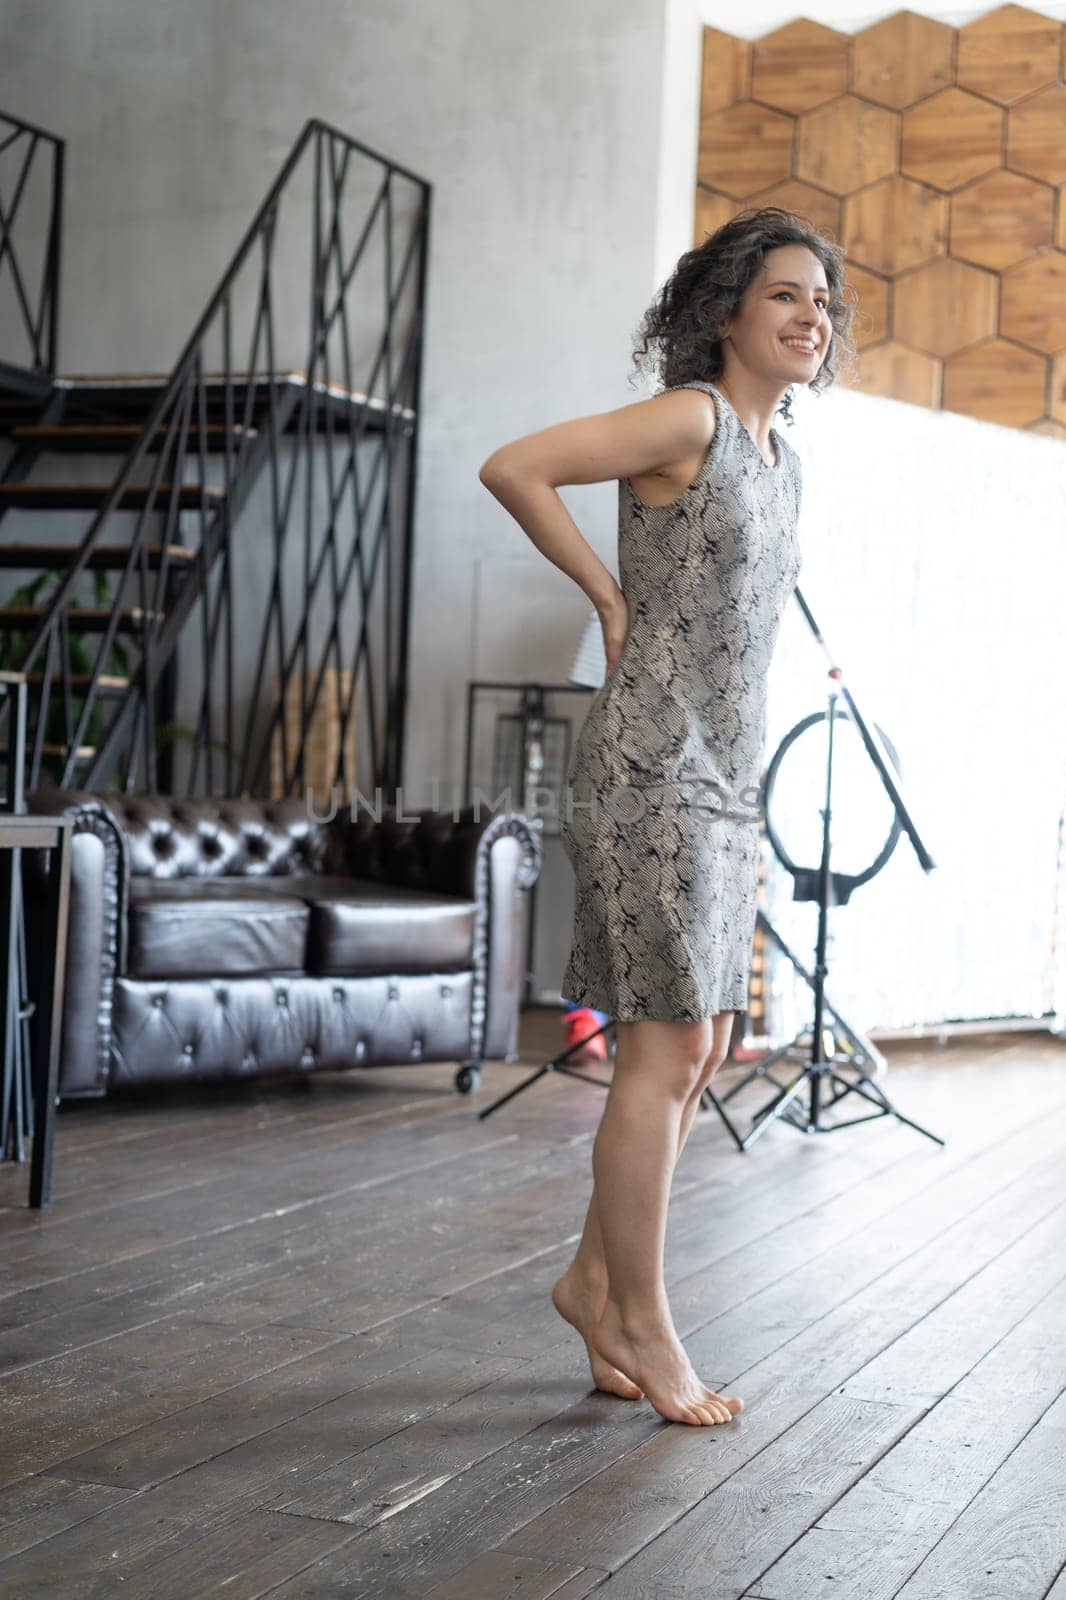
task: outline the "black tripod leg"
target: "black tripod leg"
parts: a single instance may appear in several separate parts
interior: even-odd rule
[[[889,1099],[880,1085],[865,1075],[857,1083],[850,1083],[830,1067],[829,1074],[833,1080],[843,1085],[846,1092],[858,1093],[875,1105],[879,1105],[883,1111],[922,1134],[943,1148],[945,1141],[918,1123],[902,1114]],[[844,1096],[840,1095],[835,1097],[834,1103]]]
[[[776,1096],[752,1115],[753,1126],[745,1140],[745,1148],[749,1145],[769,1126],[772,1121],[781,1119],[792,1120],[784,1116],[808,1081],[808,1074],[802,1071],[795,1080]]]
[[[789,1051],[794,1048],[796,1040],[793,1040],[754,1063],[744,1077],[730,1087],[722,1099],[729,1099],[739,1093],[753,1081],[767,1079],[778,1088],[783,1087],[769,1070],[772,1065],[786,1056]]]
[[[548,1064],[539,1068],[520,1083],[488,1106],[477,1112],[478,1120],[482,1120],[508,1102],[525,1089],[537,1081],[552,1069]]]
[[[701,1093],[701,1102],[706,1095],[714,1106],[737,1146],[738,1150],[743,1151],[745,1147],[743,1138],[737,1130],[725,1109],[724,1105],[708,1084]]]
[[[478,1120],[482,1120],[508,1102],[549,1072],[556,1072],[591,1083],[605,1089],[610,1089],[610,1081],[582,1071],[569,1063],[569,1058],[614,1024],[609,1021],[600,1026],[594,1033],[574,1042],[560,1055],[545,1063],[520,1083],[488,1106],[478,1112]]]

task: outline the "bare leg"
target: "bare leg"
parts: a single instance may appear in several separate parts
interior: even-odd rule
[[[702,1092],[724,1060],[735,1012],[719,1013],[715,1020],[715,1042],[706,1059],[699,1079],[683,1108],[673,1165],[675,1169],[694,1122]],[[598,1195],[594,1183],[581,1240],[569,1272],[591,1283],[602,1282],[606,1296],[607,1270],[598,1211]]]
[[[594,1182],[581,1240],[572,1263],[554,1285],[552,1291],[553,1302],[560,1315],[580,1332],[585,1340],[593,1381],[598,1389],[634,1400],[643,1398],[644,1391],[599,1355],[589,1340],[589,1330],[602,1317],[608,1293],[608,1276],[598,1212],[598,1196]],[[675,1168],[697,1112],[702,1085],[713,1076],[713,1068],[708,1068],[702,1076],[700,1085],[689,1098],[683,1110],[674,1164]]]
[[[635,1044],[641,1060],[648,1052],[669,1063],[653,1082],[645,1069],[641,1074],[642,1093],[626,1095],[639,1122],[644,1116],[640,1103],[650,1088],[657,1113],[667,1110],[666,1122],[673,1135],[673,1148],[667,1131],[665,1171],[658,1169],[659,1157],[652,1154],[652,1215],[658,1219],[661,1201],[662,1219],[653,1226],[651,1248],[657,1256],[651,1276],[642,1281],[657,1283],[653,1305],[660,1325],[668,1328],[671,1347],[668,1364],[684,1366],[686,1404],[693,1408],[687,1416],[675,1415],[678,1396],[660,1392],[658,1409],[673,1420],[707,1421],[726,1420],[740,1407],[740,1401],[725,1402],[697,1378],[673,1330],[662,1282],[662,1244],[665,1234],[665,1206],[674,1169],[697,1112],[700,1093],[726,1055],[735,1014],[726,1011],[714,1019],[713,1031],[710,1024],[654,1024],[622,1025],[619,1032],[620,1052],[628,1059]],[[560,1313],[584,1334],[596,1386],[629,1398],[641,1398],[642,1390],[599,1350],[590,1335],[606,1307],[609,1286],[597,1185],[594,1189],[581,1242],[573,1264],[553,1288],[553,1299]],[[698,1065],[694,1075],[692,1065],[694,1050]],[[620,1126],[623,1131],[626,1123],[624,1110]]]

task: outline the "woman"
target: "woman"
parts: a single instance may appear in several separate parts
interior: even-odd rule
[[[561,833],[578,882],[573,938],[561,990],[575,1002],[605,1011],[617,1022],[614,1074],[593,1151],[594,1189],[576,1258],[552,1290],[556,1309],[584,1335],[596,1387],[626,1398],[646,1397],[665,1419],[697,1425],[727,1422],[742,1409],[742,1399],[715,1394],[694,1371],[673,1325],[662,1272],[671,1178],[705,1087],[726,1055],[735,1012],[745,1007],[756,912],[761,758],[767,673],[784,606],[801,566],[795,534],[801,491],[800,458],[770,423],[780,409],[788,422],[793,385],[822,390],[834,380],[839,357],[851,358],[852,291],[844,283],[844,251],[787,211],[772,207],[741,212],[681,259],[643,320],[637,362],[655,345],[664,389],[648,400],[546,428],[500,448],[484,463],[479,476],[544,554],[583,588],[602,621],[608,673],[576,740],[561,809]],[[618,478],[620,585],[578,531],[556,487]]]

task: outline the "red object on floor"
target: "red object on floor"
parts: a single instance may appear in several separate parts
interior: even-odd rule
[[[588,1042],[568,1057],[569,1061],[601,1061],[607,1058],[606,1034],[599,1031],[603,1026],[594,1012],[588,1008],[577,1008],[568,1012],[564,1019],[567,1048],[586,1038]]]

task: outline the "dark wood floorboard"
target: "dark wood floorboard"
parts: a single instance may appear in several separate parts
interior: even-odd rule
[[[61,1108],[51,1208],[26,1208],[27,1167],[0,1167],[0,1595],[5,1600],[193,1600],[202,1595],[460,1600],[684,1600],[1045,1600],[1066,1600],[1066,1160],[1066,1045],[1038,1035],[892,1047],[885,1087],[903,1110],[947,1138],[945,1150],[889,1118],[820,1138],[777,1125],[741,1156],[713,1112],[699,1117],[674,1180],[666,1268],[675,1322],[705,1380],[745,1399],[745,1412],[728,1427],[693,1429],[593,1390],[581,1339],[556,1317],[548,1293],[581,1234],[603,1090],[552,1074],[483,1123],[474,1113],[522,1075],[522,1065],[488,1067],[478,1096],[456,1096],[451,1065],[204,1086]],[[560,1049],[559,1015],[533,1010],[523,1018],[523,1060],[531,1066]]]

